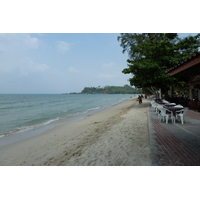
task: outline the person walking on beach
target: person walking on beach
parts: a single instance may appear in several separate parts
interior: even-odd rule
[[[142,96],[140,94],[138,97],[139,104],[143,103],[142,102]]]

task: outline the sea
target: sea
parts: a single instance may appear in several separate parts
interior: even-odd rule
[[[77,121],[83,119],[88,116],[93,114],[98,111],[102,110],[122,102],[131,97],[138,96],[135,94],[0,94],[0,146],[17,141],[31,137],[39,134],[58,125]],[[11,140],[4,140],[9,137]]]

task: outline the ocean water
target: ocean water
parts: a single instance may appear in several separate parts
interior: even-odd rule
[[[136,95],[124,94],[0,94],[0,140],[7,136],[12,135],[16,135],[21,133],[25,134],[31,131],[48,126],[53,124],[66,123],[78,120],[95,112],[101,110],[119,103]]]

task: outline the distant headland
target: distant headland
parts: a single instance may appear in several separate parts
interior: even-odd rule
[[[142,89],[134,88],[128,85],[123,85],[125,86],[111,86],[99,87],[101,86],[95,87],[86,87],[79,93],[73,92],[68,94],[138,94],[142,93]]]

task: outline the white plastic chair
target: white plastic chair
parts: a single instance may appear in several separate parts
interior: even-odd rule
[[[176,111],[176,117],[179,118],[180,118],[182,125],[184,123],[184,119],[186,123],[186,118],[185,114],[188,109],[189,108],[186,108],[179,111]],[[175,121],[174,122],[175,124]]]
[[[150,103],[151,105],[152,108],[155,102],[153,99]]]
[[[171,119],[172,123],[174,123],[175,125],[176,115],[175,117],[173,112],[171,112]]]
[[[168,120],[171,119],[172,112],[164,108],[161,108],[159,109],[160,111],[159,121],[164,120],[162,121],[166,120],[166,124],[168,124]]]
[[[158,105],[155,101],[153,104],[152,102],[152,108],[155,112],[156,110]]]
[[[156,108],[156,113],[158,114],[158,118],[159,122],[162,116],[161,115],[161,110],[163,107],[163,105],[158,105]]]

